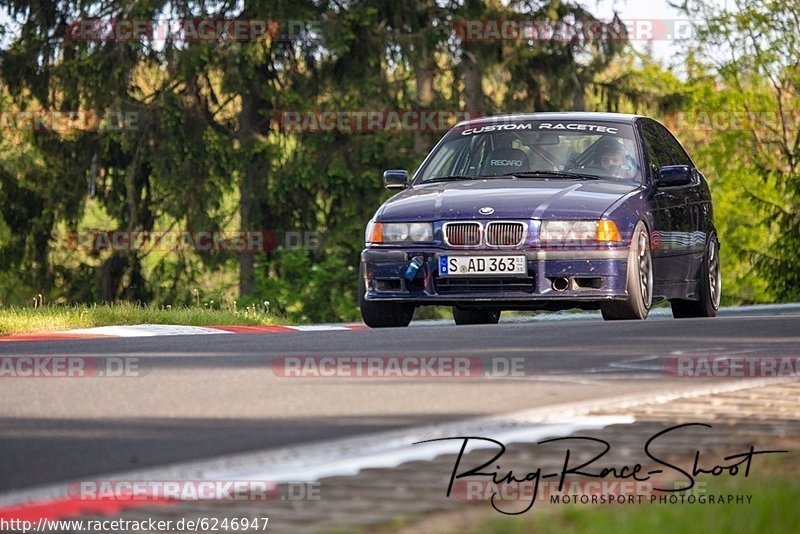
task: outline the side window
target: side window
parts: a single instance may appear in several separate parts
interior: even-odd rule
[[[692,166],[692,163],[685,151],[671,133],[664,127],[658,124],[653,124],[657,129],[665,147],[669,150],[670,156],[670,165],[687,165]]]
[[[642,127],[642,132],[647,153],[649,164],[654,174],[657,173],[659,168],[666,165],[670,165],[673,158],[671,150],[667,145],[664,138],[656,128],[656,123],[646,122]]]

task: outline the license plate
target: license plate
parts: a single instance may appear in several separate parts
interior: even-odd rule
[[[439,256],[439,276],[514,275],[527,275],[526,256],[518,255],[516,256]]]

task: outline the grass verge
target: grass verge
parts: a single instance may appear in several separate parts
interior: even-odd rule
[[[184,307],[167,309],[123,303],[113,304],[63,306],[45,306],[34,308],[0,308],[0,335],[7,335],[55,331],[68,329],[131,324],[165,324],[199,326],[222,325],[268,325],[280,323],[278,317],[258,311],[229,311]]]
[[[684,534],[690,532],[721,533],[755,533],[796,531],[800,522],[800,480],[788,474],[800,465],[800,454],[793,453],[787,461],[775,462],[756,476],[732,478],[724,477],[706,479],[706,495],[752,495],[751,503],[732,504],[645,504],[596,506],[576,504],[550,506],[546,513],[521,516],[512,518],[494,517],[485,520],[474,532],[506,534],[535,532],[590,533],[650,532]]]

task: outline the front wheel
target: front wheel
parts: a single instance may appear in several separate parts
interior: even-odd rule
[[[721,295],[721,276],[719,254],[719,242],[716,235],[712,233],[707,242],[701,273],[699,285],[699,301],[671,300],[672,313],[674,318],[689,318],[712,317],[716,316],[719,308]]]
[[[453,315],[456,325],[496,324],[500,321],[501,310],[476,309],[468,309],[456,307],[453,307]]]
[[[640,221],[637,225],[632,236],[627,268],[627,286],[628,299],[624,301],[614,301],[601,304],[602,317],[606,320],[616,320],[645,319],[648,315],[652,303],[653,285],[653,268],[649,234],[645,224]]]
[[[360,281],[359,286],[359,301],[362,318],[365,324],[372,328],[403,327],[407,327],[410,323],[412,319],[415,307],[409,304],[394,302],[373,302],[365,300],[366,290],[366,281],[362,265],[359,272]]]

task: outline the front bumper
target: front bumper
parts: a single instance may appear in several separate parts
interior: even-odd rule
[[[365,298],[369,301],[399,301],[423,305],[484,305],[495,303],[511,308],[538,307],[553,303],[567,305],[628,299],[626,287],[628,247],[589,250],[583,249],[480,250],[467,252],[438,248],[387,248],[369,247],[361,253],[362,270],[367,288]],[[488,255],[526,255],[527,277],[440,277],[438,273],[438,256],[454,254],[475,256]],[[423,258],[421,266],[412,280],[405,280],[404,275],[412,259]],[[560,291],[552,287],[555,279],[567,279],[566,289]]]

